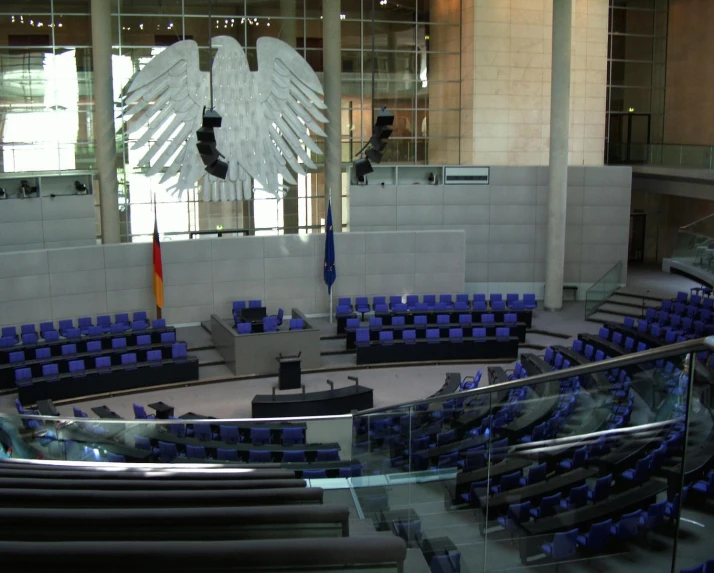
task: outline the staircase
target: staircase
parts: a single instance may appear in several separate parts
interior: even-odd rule
[[[643,316],[647,308],[659,308],[662,298],[647,293],[643,294],[624,287],[619,289],[608,298],[588,320],[595,323],[612,322],[622,323],[624,317],[630,317],[639,318]]]

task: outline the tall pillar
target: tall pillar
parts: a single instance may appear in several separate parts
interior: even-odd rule
[[[550,129],[549,182],[549,194],[544,307],[548,310],[558,310],[562,308],[564,275],[568,162],[569,136],[570,83],[571,49],[572,0],[554,0],[553,5],[551,96]]]
[[[342,228],[341,149],[341,22],[340,18],[341,0],[322,0],[323,16],[323,83],[326,108],[326,116],[329,122],[324,128],[327,135],[325,146],[325,194],[331,193],[332,205],[333,228],[334,232],[341,232]]]
[[[299,225],[298,187],[295,185],[290,185],[287,189],[282,201],[283,215],[283,226],[285,234],[297,234]],[[296,24],[296,4],[295,0],[280,0],[280,14],[282,18],[279,38],[295,49],[297,41]]]
[[[111,29],[111,3],[104,0],[91,0],[91,15],[93,70],[95,151],[98,174],[100,198],[100,211],[103,243],[120,243],[120,234],[118,199],[118,186],[117,175],[112,70]]]

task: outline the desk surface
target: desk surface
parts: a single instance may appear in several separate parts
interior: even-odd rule
[[[313,392],[270,395],[256,395],[251,402],[256,403],[293,403],[329,401],[329,400],[359,394],[366,391],[372,392],[372,389],[357,385],[351,385],[332,390],[328,390]]]
[[[51,399],[46,399],[44,400],[39,400],[37,403],[37,408],[40,414],[44,416],[60,416],[59,412],[54,405]]]
[[[94,412],[98,417],[106,419],[122,419],[120,416],[103,404],[102,406],[94,407],[90,409]]]
[[[665,490],[667,486],[665,482],[651,480],[641,485],[613,495],[602,501],[592,505],[561,513],[555,516],[532,522],[525,522],[520,525],[528,535],[543,535],[571,529],[581,524],[585,525],[602,520],[610,516],[615,516],[624,514]]]
[[[559,492],[563,493],[564,498],[572,487],[582,484],[586,479],[598,475],[595,469],[578,468],[572,471],[551,477],[545,481],[493,495],[480,497],[482,509],[485,513],[496,508],[503,508],[533,498],[539,498]],[[496,515],[491,514],[494,520]]]
[[[148,407],[158,412],[167,412],[169,411],[173,412],[175,408],[160,401],[154,403],[148,404]]]

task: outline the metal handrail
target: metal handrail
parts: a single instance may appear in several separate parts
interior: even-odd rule
[[[609,269],[592,285],[586,290],[585,297],[585,318],[586,320],[596,312],[617,289],[617,287],[611,289],[609,293],[599,301],[593,309],[588,309],[588,295],[597,287],[599,288],[600,283],[604,281],[607,276],[616,269],[619,270],[617,282],[619,285],[622,274],[622,261],[620,260]]]
[[[705,338],[695,339],[651,349],[601,361],[572,367],[565,370],[560,370],[516,380],[466,391],[426,398],[421,400],[385,407],[373,408],[356,412],[355,417],[377,413],[386,412],[439,402],[454,398],[469,398],[493,392],[512,389],[544,383],[571,377],[592,374],[607,370],[629,366],[672,356],[698,352],[703,350],[714,351],[714,335]]]

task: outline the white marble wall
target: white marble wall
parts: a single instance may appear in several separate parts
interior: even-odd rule
[[[548,165],[549,139],[553,0],[462,0],[462,58],[461,62],[462,98],[461,163],[491,165]],[[608,0],[573,0],[570,131],[570,165],[603,165],[604,157],[608,23]]]
[[[353,186],[350,190],[351,226],[352,231],[419,231],[417,237],[441,229],[462,229],[465,233],[465,258],[467,291],[472,292],[534,292],[542,299],[545,273],[548,199],[548,167],[493,166],[490,171],[490,185],[384,185]],[[579,286],[579,296],[618,261],[627,262],[629,232],[631,167],[569,167],[565,266],[565,283]]]
[[[165,292],[164,317],[173,324],[208,320],[213,313],[229,317],[233,299],[263,299],[271,313],[296,307],[307,313],[327,313],[330,301],[323,280],[324,234],[190,240],[166,242],[162,245]],[[0,324],[9,325],[111,313],[155,309],[152,286],[151,243],[139,243],[7,253],[0,253]],[[440,230],[427,233],[408,231],[377,233],[347,233],[335,235],[337,278],[334,288],[334,302],[339,296],[376,295],[441,292],[461,292],[464,286],[465,234],[462,230]]]
[[[93,195],[79,196],[66,196],[18,199],[13,198],[0,201],[0,252],[92,245],[96,243],[96,228],[94,199]]]

